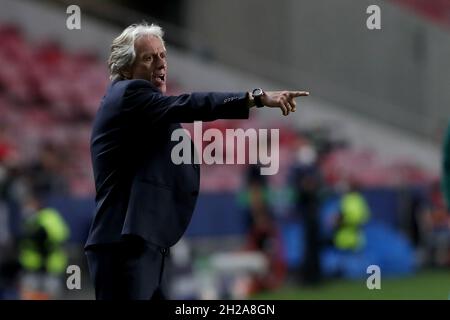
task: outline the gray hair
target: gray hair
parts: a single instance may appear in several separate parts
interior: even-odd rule
[[[161,27],[155,24],[150,25],[145,22],[138,24],[133,24],[126,28],[118,37],[113,40],[111,47],[111,52],[108,61],[108,66],[110,73],[110,79],[114,81],[115,80],[124,79],[122,72],[124,68],[132,65],[136,57],[134,45],[136,40],[145,35],[148,35],[158,37],[164,44],[163,37],[164,33]]]

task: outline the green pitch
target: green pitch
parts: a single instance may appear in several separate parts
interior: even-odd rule
[[[392,299],[403,300],[423,299],[442,300],[450,299],[450,269],[446,270],[440,270],[424,271],[410,276],[398,278],[381,278],[381,289],[369,290],[366,286],[366,279],[356,280],[333,280],[325,281],[320,286],[314,287],[287,286],[275,291],[268,293],[262,293],[251,297],[255,299],[298,300],[331,300],[335,299],[354,300],[362,299],[367,300],[375,299],[388,300]]]

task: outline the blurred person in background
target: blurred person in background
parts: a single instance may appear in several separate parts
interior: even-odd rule
[[[0,231],[0,243],[11,241],[18,234],[20,222],[20,207],[21,199],[24,193],[24,176],[23,171],[18,162],[18,154],[10,136],[8,136],[8,124],[0,122],[0,207],[3,214],[0,214],[1,223],[0,224],[4,231]]]
[[[8,135],[7,125],[0,122],[0,254],[0,299],[19,299],[19,279],[20,265],[17,260],[17,249],[21,223],[22,222],[21,211],[25,188],[25,182],[21,168],[17,163],[17,152]]]
[[[21,216],[21,195],[22,181],[16,175],[16,170],[2,165],[0,160],[0,236],[0,299],[18,299],[18,278],[20,267],[17,261],[17,253],[18,237],[20,232]]]
[[[282,246],[280,234],[270,205],[270,191],[266,177],[260,174],[260,165],[249,165],[247,173],[247,203],[246,216],[248,220],[247,243],[244,250],[261,252],[267,260],[268,264],[268,274],[255,275],[250,282],[249,294],[254,294],[262,291],[274,289],[282,284],[286,271],[286,265],[282,255]]]
[[[449,122],[443,144],[442,151],[442,190],[446,207],[448,212],[450,212],[450,122]]]
[[[96,212],[85,247],[89,268],[95,289],[97,299],[165,299],[166,295],[161,285],[165,260],[171,247],[180,239],[189,224],[199,192],[199,165],[194,163],[195,150],[184,156],[190,159],[189,163],[175,165],[171,157],[172,150],[178,143],[171,139],[172,132],[181,128],[181,122],[210,121],[218,119],[248,119],[250,108],[267,106],[281,109],[284,116],[294,111],[296,106],[295,98],[309,94],[302,91],[288,91],[266,92],[259,88],[252,91],[223,93],[215,92],[183,94],[178,96],[165,96],[168,76],[167,56],[162,30],[158,25],[136,24],[128,27],[113,41],[108,64],[112,81],[102,101],[94,121],[91,139],[91,153],[96,189]]]
[[[429,205],[424,215],[424,219],[422,219],[424,236],[427,249],[428,265],[432,267],[441,267],[450,266],[450,217],[440,185],[439,181],[436,181],[431,184],[429,199]]]
[[[61,293],[62,277],[65,273],[68,262],[68,257],[65,246],[70,234],[69,228],[65,221],[59,212],[52,208],[43,206],[42,202],[37,193],[30,193],[26,203],[25,210],[26,218],[24,222],[23,230],[19,245],[19,261],[23,271],[23,275],[21,282],[22,297],[26,299],[55,299]]]
[[[299,278],[301,283],[307,285],[314,285],[320,283],[321,277],[320,253],[321,249],[320,221],[321,193],[321,176],[319,167],[317,161],[317,153],[313,146],[307,144],[299,147],[297,162],[293,170],[293,186],[296,193],[297,204],[296,206],[297,212],[304,226],[304,239],[303,239],[305,251],[303,261],[300,267]]]
[[[423,192],[415,186],[409,183],[406,178],[402,178],[398,188],[399,202],[399,206],[398,210],[399,214],[399,226],[403,234],[409,239],[415,250],[418,264],[423,265],[426,261],[426,242],[424,230],[424,216],[427,210],[426,200]]]
[[[450,179],[450,122],[449,122],[443,142],[442,149],[442,174],[441,181],[433,183],[431,187],[430,198],[430,205],[425,218],[425,230],[427,241],[427,245],[429,253],[429,262],[431,266],[447,267],[450,266]]]
[[[361,192],[357,182],[350,180],[349,185],[346,189],[341,197],[339,207],[339,214],[336,223],[333,241],[336,248],[343,251],[356,252],[364,248],[365,244],[365,237],[363,228],[370,218],[370,209],[364,196]]]

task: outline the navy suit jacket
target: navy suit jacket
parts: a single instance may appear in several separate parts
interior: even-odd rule
[[[181,128],[180,122],[209,121],[220,119],[248,119],[249,109],[246,103],[246,93],[195,93],[176,96],[165,96],[147,80],[122,80],[112,82],[103,98],[95,118],[91,138],[91,156],[96,187],[95,214],[86,244],[86,248],[91,245],[119,242],[122,235],[129,234],[137,235],[154,244],[163,247],[170,247],[178,241],[185,231],[190,221],[198,197],[200,176],[199,165],[193,163],[193,154],[191,154],[192,164],[175,165],[171,159],[171,150],[179,141],[171,141],[171,134],[176,129]]]

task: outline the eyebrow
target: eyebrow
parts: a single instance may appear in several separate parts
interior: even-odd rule
[[[158,53],[159,52],[152,52],[146,51],[148,52],[144,52],[140,55],[145,56],[150,56],[157,55],[162,53],[167,54],[167,50],[164,49],[164,50]]]

